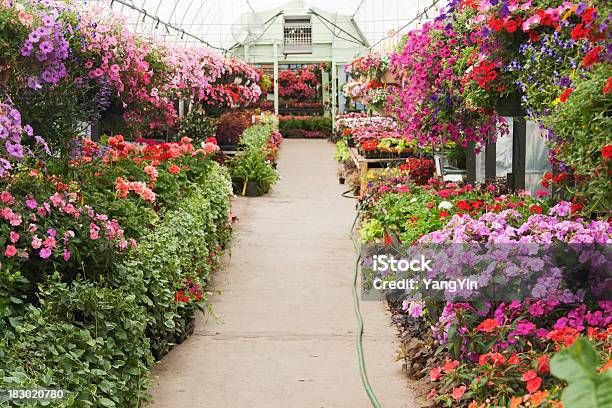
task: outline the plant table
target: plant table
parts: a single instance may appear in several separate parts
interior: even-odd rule
[[[359,171],[360,183],[360,194],[366,191],[367,187],[367,176],[369,171],[381,171],[389,166],[389,164],[396,163],[402,163],[406,161],[406,158],[390,158],[368,159],[359,154],[356,147],[350,147],[349,152],[352,160]]]

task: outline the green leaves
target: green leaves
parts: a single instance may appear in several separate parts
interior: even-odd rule
[[[569,349],[561,351],[554,355],[550,362],[551,373],[561,379],[567,381],[568,385],[562,392],[562,401],[565,408],[606,408],[612,406],[612,370],[607,370],[601,373],[596,372],[600,362],[596,350],[586,338],[580,336]]]

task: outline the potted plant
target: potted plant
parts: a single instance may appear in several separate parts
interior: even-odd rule
[[[259,196],[267,193],[278,178],[277,172],[267,160],[266,152],[250,149],[243,154],[235,157],[231,163],[230,170],[233,181],[238,188],[241,195],[245,195],[250,197]]]

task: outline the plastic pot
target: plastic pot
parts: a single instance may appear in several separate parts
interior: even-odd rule
[[[248,181],[246,187],[245,192],[245,196],[250,197],[257,197],[261,195],[259,191],[259,185],[257,181]]]

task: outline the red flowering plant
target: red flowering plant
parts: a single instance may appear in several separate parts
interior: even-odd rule
[[[409,176],[414,183],[418,185],[426,185],[433,176],[435,170],[435,166],[433,160],[428,158],[407,158],[406,163],[400,166],[400,170],[407,172]]]
[[[443,366],[433,368],[429,374],[434,387],[430,396],[448,406],[466,407],[507,406],[518,407],[527,406],[561,407],[559,400],[565,383],[551,374],[550,362],[556,352],[571,346],[579,336],[584,335],[600,353],[597,367],[605,367],[611,358],[612,322],[610,302],[601,301],[588,310],[585,304],[577,305],[563,304],[558,301],[527,299],[499,304],[495,307],[488,303],[484,311],[465,304],[448,304],[444,309],[437,324],[438,332],[444,334],[440,340],[451,356]]]
[[[362,234],[362,240],[366,242],[382,238],[385,231],[392,232],[398,236],[401,242],[412,243],[424,235],[442,228],[456,215],[465,214],[476,217],[487,212],[500,212],[511,208],[525,215],[539,213],[548,208],[548,203],[544,200],[532,196],[525,192],[518,194],[501,194],[495,186],[488,184],[475,188],[471,185],[459,185],[455,183],[445,183],[437,179],[430,179],[426,185],[418,186],[409,178],[400,178],[396,184],[391,186],[387,183],[370,185],[370,190],[374,191],[362,213],[362,225],[367,234]]]
[[[220,150],[214,139],[208,139],[200,149],[191,144],[191,139],[184,137],[180,142],[164,143],[149,142],[143,144],[128,142],[120,134],[107,139],[108,147],[102,146],[90,141],[82,141],[82,148],[74,153],[71,162],[73,176],[81,183],[81,192],[87,201],[105,209],[106,212],[120,219],[128,231],[137,236],[144,234],[156,220],[156,211],[172,209],[176,196],[184,193],[205,177],[212,164],[211,157]]]
[[[288,99],[305,100],[311,100],[316,98],[317,94],[317,86],[320,84],[315,73],[317,71],[313,65],[293,71],[291,70],[282,71],[279,77],[279,95],[284,98]]]

